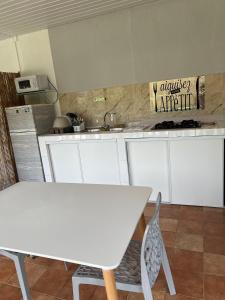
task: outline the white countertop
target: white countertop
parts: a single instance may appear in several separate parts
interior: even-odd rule
[[[100,132],[96,133],[84,132],[77,133],[57,134],[50,134],[39,136],[39,139],[56,140],[60,141],[61,140],[90,140],[113,139],[148,138],[168,138],[189,137],[212,136],[225,136],[225,121],[219,121],[214,125],[209,125],[211,126],[204,125],[200,128],[192,129],[186,129],[152,130],[135,129],[130,128],[120,132]],[[148,127],[151,128],[151,125]]]

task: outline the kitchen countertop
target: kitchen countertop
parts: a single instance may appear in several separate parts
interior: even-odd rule
[[[126,128],[122,131],[118,132],[112,132],[106,131],[90,133],[90,132],[69,133],[61,134],[47,134],[39,136],[39,139],[52,140],[56,141],[65,140],[88,140],[92,139],[96,140],[107,139],[118,139],[141,138],[168,138],[189,137],[212,136],[225,136],[225,121],[219,121],[214,125],[204,125],[200,128],[180,129],[156,130],[150,130],[150,128],[154,126],[154,124],[149,124],[149,129],[142,129],[147,127],[146,126],[142,126],[130,127]]]

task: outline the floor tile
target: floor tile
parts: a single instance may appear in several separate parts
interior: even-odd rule
[[[58,291],[57,297],[67,300],[71,300],[73,299],[72,282],[72,278],[69,278],[65,283],[64,285],[59,292]]]
[[[25,261],[28,262],[35,264],[40,265],[47,267],[49,267],[52,265],[52,261],[54,260],[42,257],[37,257],[33,258],[29,257],[26,257]]]
[[[203,300],[202,298],[200,299],[201,298],[190,297],[178,294],[176,295],[171,296],[167,294],[167,296],[166,294],[164,300]]]
[[[47,270],[46,267],[39,265],[35,265],[30,263],[26,263],[25,266],[26,273],[28,282],[30,287],[32,287],[45,272]],[[17,275],[16,273],[9,279],[8,283],[15,286],[19,287],[19,284]]]
[[[183,220],[179,220],[178,225],[177,231],[180,232],[194,234],[203,234],[203,221],[195,221]]]
[[[7,283],[9,279],[16,271],[14,263],[12,260],[5,259],[1,259],[0,262],[0,282],[2,282]]]
[[[209,222],[204,224],[204,235],[223,236],[221,237],[224,237],[225,235],[225,223],[213,223]]]
[[[168,256],[170,265],[173,271],[174,270],[187,270],[190,272],[203,272],[203,253],[199,252],[184,250],[176,248],[171,248],[167,249],[167,251]]]
[[[189,270],[173,270],[173,276],[177,293],[186,296],[199,298],[203,298],[203,274],[201,273],[197,273],[189,272]]]
[[[205,300],[224,300],[225,298],[225,277],[220,276],[206,275],[204,277],[205,295]]]
[[[80,300],[87,300],[92,299],[92,295],[93,296],[96,289],[96,286],[90,285],[80,285]]]
[[[204,252],[218,254],[225,255],[225,237],[207,236],[205,236],[204,239]]]
[[[186,206],[182,206],[180,212],[180,220],[184,220],[195,221],[199,222],[203,220],[204,216],[203,207]]]
[[[208,211],[204,211],[204,220],[207,224],[207,222],[212,223],[220,223],[224,224],[225,222],[225,214],[220,212],[215,213],[217,212]]]
[[[225,255],[221,255],[208,253],[204,253],[204,273],[212,274],[216,275],[220,275],[225,276]]]
[[[161,218],[160,221],[160,227],[162,231],[167,231],[176,232],[177,230],[178,221],[177,219],[167,218]]]
[[[155,283],[153,287],[153,291],[156,292],[167,292],[168,290],[168,288],[164,273],[162,267],[161,268],[159,274]]]
[[[162,234],[165,246],[168,247],[174,247],[175,245],[176,233],[167,231],[162,231]]]
[[[178,233],[176,238],[175,247],[186,250],[201,252],[203,252],[203,237],[200,235],[194,234]]]
[[[21,292],[19,288],[7,285],[0,285],[0,300],[21,300],[22,296]]]
[[[150,207],[149,203],[145,209],[144,214],[145,217],[149,217],[153,216],[155,208],[155,207],[151,205]]]
[[[60,270],[54,269],[49,269],[43,274],[35,284],[33,287],[33,290],[46,294],[50,295],[55,296],[60,292],[62,288],[65,284],[70,277],[71,279],[71,274],[68,272]]]
[[[32,300],[58,300],[56,297],[44,294],[38,292],[32,291],[31,294]]]
[[[203,211],[206,212],[210,212],[221,213],[225,214],[225,208],[221,208],[211,207],[203,207]]]
[[[153,291],[153,299],[156,300],[164,300],[165,298],[165,292],[157,291]]]
[[[167,218],[178,219],[180,214],[180,207],[176,205],[165,205],[161,207],[160,212],[160,217],[163,218]]]
[[[127,299],[128,300],[144,300],[144,297],[142,293],[129,293]]]
[[[97,286],[95,290],[93,296],[92,294],[91,300],[107,300],[106,291],[105,292],[105,287],[103,287]],[[128,292],[122,291],[118,291],[119,300],[127,300],[128,294]],[[135,293],[135,296],[140,297],[138,296],[142,297],[142,294],[139,294],[141,295]],[[142,298],[135,298],[138,299],[144,299]],[[80,299],[83,300],[87,300],[85,299]]]

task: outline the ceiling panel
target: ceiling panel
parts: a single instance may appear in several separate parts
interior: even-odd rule
[[[147,3],[156,1],[158,0],[16,0],[0,0],[0,39],[34,31],[55,26],[73,22],[97,15],[108,13],[113,11]]]

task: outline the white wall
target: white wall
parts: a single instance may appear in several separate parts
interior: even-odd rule
[[[18,52],[21,75],[38,74],[46,74],[53,83],[56,84],[55,74],[54,69],[49,39],[48,30],[42,30],[40,31],[34,32],[27,34],[18,36],[16,41]]]
[[[16,51],[15,43],[15,39],[11,38],[12,39],[8,39],[0,41],[0,72],[19,72],[20,70],[18,59]]]
[[[56,81],[52,57],[49,38],[48,30],[42,30],[18,36],[11,39],[0,41],[0,71],[9,72],[19,72],[20,70],[21,75],[46,74],[54,85],[56,85]],[[45,101],[43,94],[41,95],[26,97],[29,103],[34,103],[41,102]],[[49,95],[50,101],[55,99],[55,95]],[[59,106],[57,103],[56,110],[59,114]]]
[[[152,3],[74,23],[56,27],[49,30],[50,41],[58,86],[61,92],[85,90],[139,82],[189,76],[200,74],[216,73],[225,71],[225,0],[160,0]]]

